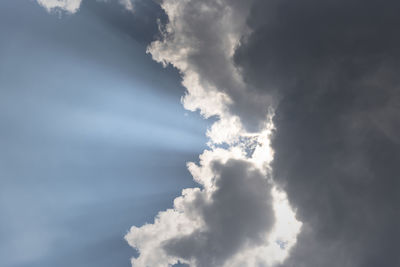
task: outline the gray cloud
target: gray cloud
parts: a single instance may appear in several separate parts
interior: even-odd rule
[[[276,222],[287,223],[276,214],[275,198],[270,180],[266,179],[265,174],[249,160],[238,158],[234,159],[228,152],[222,152],[228,157],[224,161],[222,155],[217,155],[220,151],[208,151],[203,154],[199,166],[189,168],[193,175],[204,188],[191,188],[183,190],[182,195],[174,200],[174,208],[159,212],[152,224],[147,224],[140,227],[133,226],[125,238],[131,246],[137,248],[140,253],[138,257],[132,259],[132,266],[168,266],[179,262],[201,267],[210,266],[248,266],[275,263],[280,260],[280,255],[272,255],[265,260],[263,253],[279,252],[285,254],[284,250],[275,243],[271,244],[271,231],[276,226]],[[272,240],[278,239],[280,235],[275,233]],[[291,238],[284,234],[282,239]],[[293,243],[292,239],[287,241]]]
[[[397,247],[400,218],[400,190],[399,175],[400,149],[399,145],[400,107],[399,53],[400,37],[398,31],[400,20],[398,13],[400,5],[397,1],[313,1],[272,0],[255,2],[247,22],[253,32],[236,51],[235,61],[242,71],[245,81],[262,95],[266,93],[276,95],[279,102],[276,109],[274,122],[276,130],[272,143],[275,155],[272,165],[275,180],[286,190],[291,203],[297,210],[297,215],[305,226],[289,259],[282,266],[311,267],[316,266],[361,266],[400,266],[400,258]]]
[[[168,254],[173,255],[185,260],[194,262],[196,266],[222,266],[225,260],[233,256],[237,251],[245,246],[251,246],[263,244],[267,237],[266,233],[271,229],[274,221],[274,214],[272,208],[271,185],[260,172],[249,163],[242,160],[230,160],[224,164],[217,162],[212,163],[215,175],[217,189],[211,194],[211,198],[208,202],[204,194],[197,193],[193,208],[199,217],[205,222],[205,226],[201,229],[184,236],[164,241],[164,248]]]
[[[223,1],[205,0],[203,1],[189,1],[182,3],[170,1],[163,1],[162,6],[170,20],[163,30],[163,34],[161,40],[154,42],[150,45],[149,50],[155,60],[165,64],[169,63],[179,69],[183,77],[183,84],[189,90],[183,100],[185,107],[191,110],[199,109],[206,117],[216,115],[223,121],[227,116],[238,116],[247,130],[256,131],[263,127],[268,112],[268,108],[271,103],[271,97],[267,95],[261,95],[255,90],[244,83],[241,76],[232,59],[232,55],[240,40],[241,36],[249,34],[246,21],[252,1]],[[224,96],[229,96],[228,102]]]

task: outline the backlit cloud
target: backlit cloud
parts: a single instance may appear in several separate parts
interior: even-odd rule
[[[251,3],[240,1],[181,1],[167,0],[162,2],[162,6],[168,17],[168,23],[161,27],[162,39],[154,42],[149,46],[148,51],[155,60],[165,65],[171,64],[181,72],[184,86],[188,90],[182,100],[184,107],[192,111],[199,110],[204,117],[216,116],[217,120],[207,131],[210,149],[201,154],[200,166],[189,162],[188,167],[199,188],[184,189],[182,195],[175,199],[173,208],[159,213],[153,223],[138,227],[134,226],[126,236],[127,241],[140,252],[139,258],[132,258],[132,266],[164,266],[181,262],[200,267],[215,266],[273,266],[284,261],[294,244],[301,227],[283,192],[276,186],[270,174],[270,163],[273,157],[270,141],[273,125],[271,120],[274,97],[268,94],[260,94],[255,90],[247,86],[240,70],[234,62],[234,54],[242,39],[248,36],[251,32],[246,23],[246,19],[250,12]]]

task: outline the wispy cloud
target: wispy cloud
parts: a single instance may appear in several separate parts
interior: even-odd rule
[[[77,12],[81,6],[82,0],[35,0],[48,11],[50,12],[59,11],[63,11],[72,14]],[[133,12],[134,10],[134,5],[133,0],[118,0],[119,4],[123,6],[125,9]]]
[[[80,7],[82,0],[37,0],[38,3],[49,11],[49,12],[58,10],[65,11],[69,13],[74,13],[78,11]]]
[[[125,7],[125,9],[126,9],[130,11],[134,11],[134,5],[132,0],[119,0],[119,2],[121,5]]]

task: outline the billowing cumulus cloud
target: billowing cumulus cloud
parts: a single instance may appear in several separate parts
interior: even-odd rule
[[[275,99],[272,94],[261,94],[254,88],[248,87],[234,61],[234,54],[242,39],[251,33],[246,21],[251,6],[249,2],[237,1],[181,1],[167,0],[162,2],[162,6],[168,16],[168,23],[160,27],[163,39],[153,42],[147,50],[155,60],[165,65],[171,64],[179,70],[182,76],[182,82],[187,91],[182,100],[184,106],[190,110],[199,110],[204,117],[216,116],[217,120],[208,131],[210,149],[205,151],[200,158],[200,164],[189,163],[188,167],[200,188],[184,189],[182,195],[175,200],[173,208],[159,213],[153,223],[138,227],[134,226],[126,236],[127,242],[139,251],[140,255],[132,260],[132,266],[166,266],[180,262],[199,267],[214,266],[273,266],[282,263],[295,243],[301,226],[287,200],[286,194],[278,188],[271,177],[269,164],[273,157],[269,141],[273,126],[270,120]]]
[[[168,233],[172,236],[160,241],[152,232],[148,233],[152,242],[157,241],[160,248],[165,254],[192,263],[196,266],[219,266],[241,249],[264,243],[269,229],[273,226],[274,218],[271,198],[271,187],[269,183],[257,169],[253,169],[252,165],[245,161],[231,159],[225,162],[214,161],[210,163],[214,182],[203,189],[188,189],[184,191],[183,196],[175,200],[175,210],[170,212],[179,214],[186,218],[173,222],[173,226],[182,228]],[[136,238],[136,229],[133,229],[130,239],[135,246]],[[157,223],[164,223],[163,218]],[[158,257],[151,255],[152,260]],[[167,263],[161,261],[161,266]]]
[[[206,117],[217,115],[220,119],[219,123],[215,124],[209,133],[215,142],[226,142],[230,143],[235,140],[234,136],[240,131],[243,126],[249,131],[256,131],[263,127],[268,113],[271,97],[258,94],[258,92],[245,84],[239,69],[234,65],[233,56],[236,48],[240,43],[241,38],[249,33],[249,29],[246,23],[252,1],[223,1],[206,0],[202,1],[163,1],[162,6],[168,16],[169,22],[162,30],[164,38],[151,44],[148,50],[156,61],[166,64],[171,64],[181,71],[184,85],[187,89],[187,93],[182,100],[185,107],[190,110],[199,110]],[[220,129],[230,128],[228,131]]]
[[[173,208],[159,213],[153,224],[148,224],[141,227],[132,227],[126,238],[129,243],[140,251],[140,257],[132,259],[132,266],[167,266],[178,262],[190,264],[190,266],[251,266],[256,265],[271,266],[280,262],[287,256],[288,251],[296,241],[296,236],[301,226],[294,218],[294,214],[288,205],[285,194],[273,187],[273,183],[259,167],[257,157],[249,158],[238,147],[231,150],[218,148],[213,150],[207,150],[201,155],[200,165],[189,164],[189,168],[195,180],[200,184],[202,188],[192,188],[183,190],[182,196],[175,199]]]

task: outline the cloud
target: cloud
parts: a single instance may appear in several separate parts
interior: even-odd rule
[[[272,207],[271,186],[257,169],[252,169],[252,165],[246,161],[229,159],[225,164],[214,160],[211,164],[214,182],[209,187],[202,189],[188,189],[184,191],[183,196],[175,200],[174,210],[170,210],[170,217],[174,216],[179,221],[174,221],[168,235],[155,236],[159,231],[160,226],[167,223],[165,217],[161,215],[155,225],[142,234],[134,228],[128,238],[133,245],[140,247],[144,244],[137,243],[136,235],[141,236],[140,240],[145,239],[149,242],[156,243],[161,253],[188,263],[198,266],[220,266],[229,258],[239,250],[247,246],[252,246],[263,243],[268,236],[268,230],[272,227],[274,220]],[[133,261],[135,267],[145,255],[141,255],[138,260]],[[159,265],[165,266],[167,262],[160,259]],[[157,257],[152,253],[151,257],[153,261]],[[154,262],[151,266],[158,266]],[[143,234],[148,236],[143,238]]]
[[[274,125],[276,129],[271,145],[274,152],[274,159],[271,165],[274,179],[287,193],[290,203],[296,208],[298,217],[303,223],[303,229],[289,258],[281,265],[286,267],[349,266],[354,267],[399,266],[400,258],[396,249],[400,233],[397,226],[400,222],[399,166],[400,152],[398,133],[400,108],[399,52],[400,38],[397,31],[400,20],[397,11],[400,7],[397,1],[389,1],[384,4],[377,1],[324,1],[310,0],[304,1],[255,1],[248,19],[248,25],[252,32],[241,44],[235,53],[235,61],[241,69],[246,82],[258,90],[260,94],[275,94],[279,100],[275,110]]]
[[[162,6],[168,16],[169,23],[162,28],[163,39],[152,43],[148,49],[154,60],[164,64],[171,64],[182,72],[183,84],[188,90],[182,101],[185,107],[190,110],[199,110],[205,117],[216,116],[220,118],[219,125],[229,125],[231,135],[226,135],[224,139],[219,138],[218,142],[233,142],[232,134],[237,134],[243,126],[250,131],[256,132],[263,127],[268,113],[268,107],[272,100],[269,96],[260,95],[245,84],[239,69],[237,69],[233,60],[235,49],[240,43],[241,38],[249,33],[246,21],[252,1],[222,1],[205,0],[201,1],[163,1]],[[211,138],[218,134],[218,123],[209,133]]]
[[[182,195],[174,200],[174,207],[158,214],[153,224],[147,224],[141,227],[133,227],[125,237],[131,246],[137,248],[140,252],[140,257],[132,259],[132,266],[165,266],[179,262],[190,264],[190,266],[239,266],[261,264],[272,264],[282,261],[287,255],[288,249],[282,248],[280,242],[286,243],[290,248],[295,242],[295,238],[301,225],[294,220],[294,215],[288,206],[285,195],[273,189],[273,185],[263,172],[250,160],[246,160],[239,150],[229,151],[223,149],[207,150],[201,157],[200,165],[189,164],[189,169],[195,179],[202,187],[183,190]]]
[[[71,14],[76,13],[79,9],[81,5],[82,0],[36,0],[39,4],[45,8],[48,12],[59,11],[64,11]],[[134,11],[134,5],[132,0],[118,0],[119,4],[123,6],[126,10],[133,11]],[[110,0],[102,0],[106,2]]]
[[[82,0],[37,0],[38,3],[45,8],[46,8],[47,11],[52,12],[50,11],[60,10],[65,11],[69,13],[73,13],[77,12],[80,7],[81,3]]]
[[[273,133],[270,150],[273,154],[273,162],[263,159],[264,164],[256,165],[270,177],[271,188],[279,188],[285,191],[298,219],[303,222],[302,230],[289,255],[272,262],[252,260],[275,255],[269,251],[250,253],[243,244],[250,243],[261,248],[267,244],[255,239],[234,243],[233,247],[241,249],[221,252],[221,259],[207,253],[211,229],[208,233],[207,218],[201,212],[194,215],[205,221],[202,227],[190,230],[183,237],[172,235],[164,245],[164,256],[185,260],[193,265],[236,266],[239,255],[243,255],[242,266],[276,266],[295,267],[339,266],[348,267],[399,266],[400,260],[397,251],[398,226],[400,222],[400,185],[397,177],[400,172],[399,121],[400,107],[399,50],[400,38],[397,32],[400,19],[398,12],[400,5],[397,1],[380,2],[371,0],[333,1],[304,0],[236,1],[189,1],[179,2],[165,0],[162,5],[169,18],[169,23],[163,28],[164,38],[151,44],[149,51],[155,60],[175,66],[181,72],[187,93],[183,99],[184,106],[190,110],[199,110],[206,117],[216,115],[219,119],[209,130],[211,154],[216,153],[219,143],[228,144],[228,159],[233,157],[233,147],[245,153],[242,160],[247,160],[256,166],[251,152],[266,125],[269,111],[273,109]],[[142,245],[131,243],[143,253],[147,251]],[[286,241],[276,239],[276,243],[285,248]],[[190,211],[182,211],[180,215],[189,217]],[[292,240],[296,240],[297,231],[292,231]],[[273,226],[265,235],[273,236]],[[194,175],[196,181],[208,180]],[[273,213],[278,222],[276,209]]]
[[[188,168],[200,188],[183,189],[182,196],[175,199],[173,208],[159,213],[152,224],[147,224],[140,227],[133,226],[125,238],[131,246],[139,250],[139,256],[132,259],[132,266],[165,266],[180,262],[200,267],[207,266],[274,266],[284,261],[296,241],[301,228],[301,223],[295,219],[295,214],[287,201],[286,194],[277,187],[270,175],[270,165],[273,155],[270,145],[272,107],[276,100],[272,94],[260,94],[258,90],[246,84],[241,71],[234,62],[234,54],[242,39],[248,36],[251,32],[246,22],[251,9],[251,2],[237,1],[188,0],[184,1],[164,0],[161,5],[168,17],[168,23],[160,26],[162,38],[153,42],[147,49],[153,58],[165,66],[171,64],[182,74],[182,83],[187,90],[182,102],[185,108],[192,111],[199,110],[204,117],[216,116],[216,121],[207,132],[210,149],[205,151],[200,157],[200,164],[189,163]]]
[[[164,266],[181,262],[196,266],[214,266],[351,267],[398,266],[400,262],[397,246],[398,226],[400,222],[399,162],[400,158],[399,118],[400,108],[399,50],[400,40],[398,33],[400,3],[393,1],[382,3],[373,0],[329,1],[305,0],[234,1],[190,0],[181,1],[165,0],[160,4],[168,17],[168,23],[160,26],[161,38],[150,45],[147,50],[157,62],[177,68],[182,76],[182,84],[188,89],[181,102],[189,110],[199,110],[204,117],[215,116],[216,122],[208,129],[209,147],[201,156],[200,164],[189,163],[188,167],[199,187],[183,190],[182,196],[175,199],[173,208],[159,213],[153,223],[138,227],[134,226],[126,236],[130,245],[138,249],[140,255],[132,260],[133,266]],[[37,1],[49,10],[62,9],[72,13],[78,9],[80,2],[66,1]]]
[[[231,159],[225,163],[215,162],[211,164],[215,182],[213,192],[209,196],[197,194],[194,198],[192,212],[197,212],[196,218],[202,220],[205,224],[201,229],[197,229],[187,235],[171,239],[164,242],[163,247],[168,254],[177,256],[182,259],[194,261],[196,266],[220,266],[227,259],[247,244],[251,246],[263,243],[268,236],[268,232],[272,227],[274,220],[274,216],[272,207],[271,186],[259,171],[252,168],[251,164],[244,161]]]
[[[229,0],[165,0],[160,4],[168,17],[168,23],[160,26],[161,38],[150,44],[148,51],[157,62],[176,67],[182,76],[182,83],[188,91],[181,100],[186,109],[199,112],[206,118],[214,116],[217,121],[208,129],[209,147],[200,157],[200,164],[189,163],[188,167],[199,187],[186,189],[174,202],[173,208],[159,213],[153,223],[131,228],[125,239],[141,254],[132,260],[134,266],[164,266],[179,262],[200,266],[365,267],[400,265],[397,246],[400,218],[399,166],[400,156],[399,120],[400,108],[399,50],[400,40],[398,33],[400,3],[390,0],[383,3],[372,0],[301,1],[285,0],[253,1]],[[79,9],[79,1],[37,1],[49,10],[60,8],[72,13]]]

